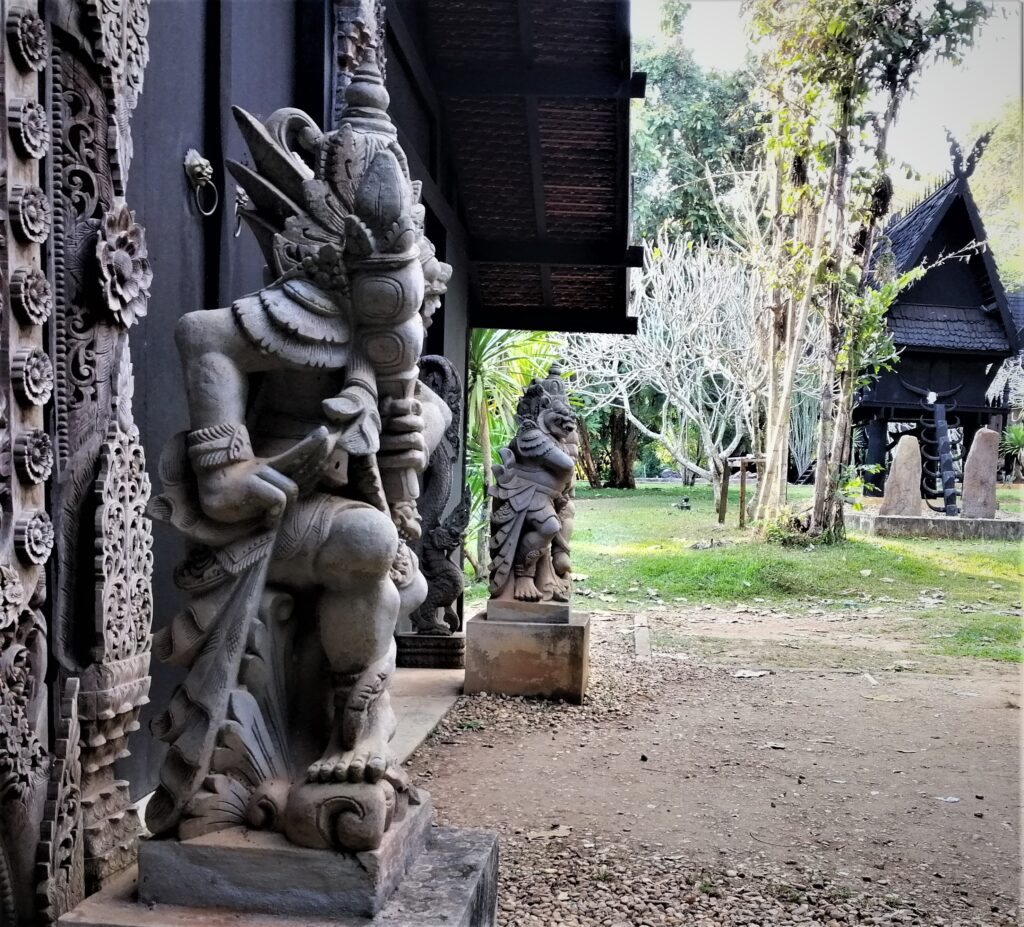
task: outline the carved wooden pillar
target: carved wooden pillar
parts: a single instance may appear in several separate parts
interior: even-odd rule
[[[131,410],[132,379],[127,330],[145,308],[151,278],[142,230],[136,227],[123,199],[131,154],[129,116],[139,93],[146,56],[147,0],[0,0],[4,25],[2,104],[7,123],[0,145],[6,225],[0,238],[0,695],[0,926],[51,923],[110,875],[134,860],[139,827],[126,787],[113,773],[148,691],[151,541],[144,509],[150,490]]]
[[[82,729],[82,821],[85,851],[85,888],[90,893],[135,859],[140,823],[130,804],[128,783],[118,778],[113,764],[127,753],[127,736],[135,729],[149,689],[152,541],[145,510],[150,488],[132,411],[133,383],[128,331],[145,311],[152,279],[143,231],[124,199],[132,154],[130,118],[138,99],[147,60],[148,0],[58,0],[48,5],[53,43],[49,96],[53,143],[49,164],[55,228],[47,262],[55,300],[50,336],[57,370],[53,422],[57,458],[52,503],[56,540],[52,582],[52,641],[62,677],[80,677],[79,713]]]
[[[6,221],[0,235],[0,293],[3,305],[0,326],[0,925],[49,923],[82,896],[82,847],[80,833],[77,703],[78,680],[64,678],[47,689],[48,654],[45,571],[54,543],[54,529],[46,507],[54,476],[54,448],[47,424],[52,415],[54,367],[47,336],[53,305],[43,260],[52,240],[53,208],[46,191],[45,162],[51,142],[41,91],[50,62],[49,28],[29,0],[4,0],[0,5],[5,30],[0,97],[7,128],[0,139],[0,167],[4,175],[0,198]]]

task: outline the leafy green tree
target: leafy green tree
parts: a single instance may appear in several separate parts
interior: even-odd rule
[[[986,227],[986,231],[1005,289],[1014,290],[1024,286],[1024,186],[1021,170],[1021,154],[1024,149],[1024,138],[1022,109],[1024,100],[1019,98],[1006,102],[983,156],[970,180],[971,189]],[[973,134],[974,138],[991,129],[992,125],[977,125]]]
[[[799,364],[806,352],[810,318],[816,313],[822,320],[824,339],[821,372],[821,408],[811,532],[829,539],[843,534],[839,486],[849,452],[854,390],[891,360],[891,347],[884,334],[884,312],[902,287],[913,281],[907,274],[876,289],[867,266],[893,193],[887,153],[889,132],[917,76],[931,59],[958,58],[989,11],[980,0],[887,0],[750,0],[753,29],[762,46],[759,87],[769,117],[765,123],[765,146],[775,186],[769,216],[774,237],[764,274],[771,293],[766,464],[759,485],[757,516],[770,522],[784,511],[789,454],[790,419]]]
[[[689,4],[670,0],[664,6],[664,29],[669,37],[667,44],[642,44],[635,52],[635,68],[647,72],[647,97],[635,105],[632,123],[634,218],[636,237],[652,241],[663,228],[677,235],[688,232],[695,238],[718,239],[723,228],[707,177],[750,166],[757,137],[756,107],[751,98],[751,78],[748,72],[722,73],[702,69],[682,41]],[[727,192],[728,180],[719,182],[719,193]]]

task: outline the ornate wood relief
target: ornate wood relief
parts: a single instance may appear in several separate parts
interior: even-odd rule
[[[0,1],[5,30],[0,71],[0,109],[8,116],[8,131],[0,133],[0,208],[8,219],[0,231],[0,500],[0,921],[4,926],[45,923],[63,911],[58,900],[52,907],[36,894],[40,879],[53,884],[74,867],[64,867],[51,841],[40,847],[40,836],[67,825],[70,835],[76,828],[77,804],[72,795],[76,771],[67,769],[66,735],[74,731],[74,707],[69,706],[52,738],[48,722],[47,662],[47,624],[41,610],[45,599],[45,566],[52,548],[53,528],[46,511],[46,490],[53,468],[53,449],[43,413],[51,393],[44,327],[49,307],[36,282],[42,265],[41,246],[48,242],[52,226],[52,207],[43,190],[39,157],[46,153],[45,117],[40,125],[38,88],[49,59],[49,29],[28,0]]]
[[[386,77],[385,38],[386,17],[384,0],[333,0],[333,33],[332,38],[333,58],[331,68],[332,126],[337,125],[345,105],[345,92],[356,69],[363,60],[367,48],[375,46],[377,64],[382,77]]]
[[[115,760],[127,755],[128,735],[138,728],[139,710],[148,701],[152,562],[150,525],[144,511],[151,491],[131,406],[133,383],[127,330],[144,314],[152,280],[143,232],[123,198],[131,156],[130,115],[137,102],[147,58],[148,0],[60,0],[52,16],[54,49],[51,82],[53,245],[49,253],[53,293],[25,279],[22,292],[40,304],[51,301],[55,369],[53,526],[55,534],[52,636],[55,654],[66,677],[79,677],[78,718],[81,728],[81,802],[85,891],[96,891],[106,879],[134,861],[141,824],[130,800],[128,783],[115,777]]]

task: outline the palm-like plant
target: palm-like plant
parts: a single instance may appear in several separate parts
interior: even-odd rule
[[[561,342],[558,336],[548,332],[486,329],[473,329],[469,339],[467,398],[467,481],[472,495],[472,513],[470,536],[477,538],[477,554],[474,558],[467,543],[467,553],[479,577],[486,567],[487,532],[486,491],[493,481],[492,467],[496,460],[496,448],[514,433],[514,415],[517,402],[524,388],[535,376],[544,376],[560,354]]]
[[[1010,424],[1003,430],[999,446],[1000,452],[1013,458],[1014,462],[1013,471],[1011,478],[1016,478],[1017,473],[1024,464],[1024,423]]]

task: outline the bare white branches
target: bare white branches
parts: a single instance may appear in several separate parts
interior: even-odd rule
[[[767,380],[764,353],[759,347],[757,331],[763,296],[758,275],[734,252],[685,239],[645,246],[644,271],[634,280],[633,308],[638,320],[637,336],[591,335],[571,336],[566,346],[566,361],[578,376],[573,390],[589,399],[597,407],[616,406],[622,409],[644,435],[659,442],[680,468],[706,478],[719,476],[717,461],[732,454],[754,428],[756,411]],[[635,399],[644,388],[651,388],[661,399],[660,419],[655,425],[634,414]]]

